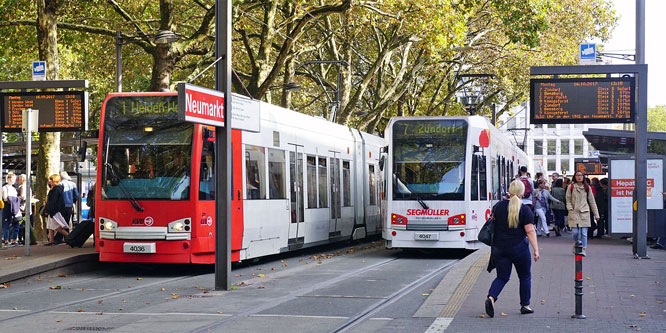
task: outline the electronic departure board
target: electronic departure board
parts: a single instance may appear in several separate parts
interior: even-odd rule
[[[574,172],[577,171],[581,171],[587,175],[602,175],[607,173],[605,169],[598,159],[575,159],[574,164],[575,168]]]
[[[530,119],[532,124],[577,123],[633,123],[635,118],[635,81],[633,77],[623,77],[619,78],[587,78],[565,79],[530,79]]]
[[[82,131],[87,130],[88,124],[88,93],[83,91],[62,91],[58,92],[20,92],[4,93],[0,94],[1,100],[0,108],[2,132],[20,132],[22,129],[22,111],[29,108],[39,110],[39,132],[76,131]]]

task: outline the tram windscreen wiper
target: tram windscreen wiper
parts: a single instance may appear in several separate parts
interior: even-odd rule
[[[398,175],[394,173],[394,175],[399,183],[405,187],[409,192],[411,197],[413,195],[416,199],[418,203],[422,206],[423,209],[429,209],[428,205],[423,201],[421,196],[416,192],[412,190],[406,182],[401,179]]]
[[[113,165],[107,162],[105,165],[109,171],[110,176],[118,182],[118,185],[124,194],[126,195],[134,209],[139,212],[143,212],[144,210],[143,208],[138,202],[132,195],[131,193],[124,185],[121,181],[121,179],[118,175]]]

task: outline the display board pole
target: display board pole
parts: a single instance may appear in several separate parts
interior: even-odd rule
[[[647,191],[647,84],[647,70],[646,72],[637,74],[638,78],[638,97],[635,124],[635,186],[636,210],[636,218],[633,226],[632,241],[633,253],[635,258],[648,258],[647,253],[647,205],[646,201]],[[645,64],[645,0],[636,0],[636,64]]]
[[[25,197],[26,202],[25,215],[25,229],[24,227],[25,235],[25,255],[30,257],[30,246],[31,240],[30,236],[31,224],[31,199],[32,195],[31,190],[31,152],[32,132],[38,130],[38,121],[39,110],[27,109],[23,113],[23,130],[26,135],[26,167]]]
[[[216,202],[215,247],[215,290],[231,290],[231,196],[233,192],[231,181],[231,134],[232,128],[231,121],[232,117],[231,112],[231,65],[232,55],[231,51],[232,17],[232,0],[215,0],[216,9],[216,58],[223,58],[216,65],[216,90],[224,92],[224,127],[216,126],[216,167],[215,198]]]

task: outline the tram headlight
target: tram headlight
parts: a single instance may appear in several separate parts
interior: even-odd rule
[[[106,219],[100,219],[101,226],[100,229],[102,231],[111,231],[117,228],[118,225],[117,222]]]
[[[189,218],[182,218],[184,219],[180,219],[170,222],[168,225],[168,231],[171,232],[191,232],[191,219]]]

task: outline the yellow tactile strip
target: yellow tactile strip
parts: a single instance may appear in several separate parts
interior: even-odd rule
[[[487,267],[490,256],[490,252],[475,261],[466,274],[441,312],[438,317],[453,318],[462,306],[468,295],[471,289],[475,283],[481,271]]]

